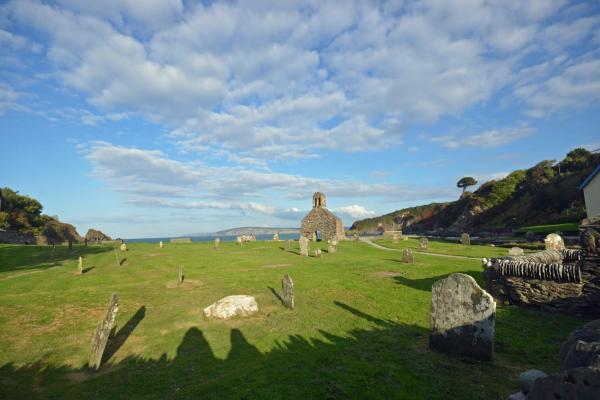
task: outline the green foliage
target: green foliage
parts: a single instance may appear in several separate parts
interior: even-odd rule
[[[593,154],[585,149],[581,148],[576,148],[568,153],[563,161],[559,162],[560,168],[562,173],[567,172],[572,172],[583,168],[589,165],[593,157]]]
[[[457,183],[457,187],[462,188],[463,192],[463,194],[467,187],[476,185],[477,183],[477,181],[472,177],[462,177]]]
[[[2,211],[0,213],[0,229],[5,230],[9,229],[10,225],[9,220],[9,216],[8,212]]]
[[[525,180],[527,174],[525,170],[518,170],[513,172],[506,177],[492,184],[489,193],[483,202],[487,208],[498,206],[513,196],[517,189]]]

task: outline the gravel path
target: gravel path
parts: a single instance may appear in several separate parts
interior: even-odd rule
[[[433,256],[459,259],[478,260],[482,259],[479,257],[473,257],[453,255],[442,254],[438,253],[424,252],[414,252],[420,254],[424,254]],[[382,246],[378,244],[374,243],[368,238],[363,237],[359,239],[363,242],[367,243],[372,246],[381,250],[391,251],[398,252],[402,252],[402,249],[394,249]]]

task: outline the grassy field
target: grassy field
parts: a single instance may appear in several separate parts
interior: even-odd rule
[[[579,223],[573,222],[574,223],[551,224],[545,225],[522,227],[517,231],[523,234],[527,232],[532,232],[540,234],[548,234],[552,233],[561,232],[578,233]]]
[[[214,251],[211,244],[168,244],[162,250],[155,244],[130,244],[128,253],[119,253],[123,265],[118,265],[112,247],[57,247],[54,256],[50,247],[0,245],[0,398],[21,399],[44,398],[168,399],[203,398],[276,399],[303,398],[496,399],[518,390],[517,374],[533,367],[549,372],[558,371],[558,349],[571,330],[587,321],[573,317],[559,316],[511,307],[497,307],[496,355],[491,363],[480,363],[447,356],[427,349],[431,284],[455,271],[470,274],[481,283],[480,261],[437,257],[417,252],[414,265],[399,262],[400,254],[376,249],[365,243],[342,242],[336,255],[324,252],[322,259],[298,256],[297,247],[286,253],[281,243],[255,242],[241,248],[232,243],[221,243],[221,251]],[[120,293],[120,305],[115,336],[110,339],[102,368],[93,374],[86,367],[92,332],[102,318],[112,292]],[[222,297],[234,294],[255,295],[261,312],[249,318],[226,321],[203,320],[202,309]],[[286,272],[295,280],[296,310],[286,310],[273,292],[280,292],[281,278]],[[479,256],[501,249],[439,245],[449,253]],[[176,282],[179,264],[184,265],[185,285],[178,289]],[[84,256],[86,272],[77,276],[77,256]]]
[[[505,247],[485,245],[477,245],[473,244],[468,246],[463,245],[459,243],[453,243],[448,241],[433,239],[428,239],[428,249],[420,249],[420,239],[410,238],[395,243],[389,238],[379,237],[371,239],[371,241],[382,246],[395,249],[401,249],[408,248],[418,252],[450,255],[472,257],[478,258],[504,256],[508,255],[508,251],[511,246]],[[534,245],[520,244],[526,253],[530,252],[539,251],[539,245]],[[526,247],[534,247],[537,249],[531,249]]]

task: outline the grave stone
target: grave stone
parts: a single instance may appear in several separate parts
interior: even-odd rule
[[[277,234],[276,232],[273,236],[273,241],[278,241],[280,240],[278,232]]]
[[[236,239],[236,245],[241,246],[242,246],[243,242],[242,238],[241,236],[237,236]]]
[[[318,248],[314,251],[315,257],[321,258],[322,256],[322,252],[320,248]]]
[[[219,250],[220,244],[220,238],[215,238],[214,243],[214,250]]]
[[[461,243],[466,246],[468,246],[471,244],[470,235],[467,233],[463,233],[461,236]]]
[[[120,250],[123,252],[126,252],[127,251],[127,247],[126,243],[122,243],[120,246]]]
[[[399,236],[396,234],[395,233],[392,237],[392,240],[394,244],[400,243],[399,242]]]
[[[547,235],[544,241],[546,250],[563,250],[565,249],[565,245],[563,240],[561,236],[557,234],[553,233],[552,233],[548,235]]]
[[[354,241],[360,241],[360,235],[358,231],[355,231],[353,237],[354,237]]]
[[[179,268],[178,277],[178,286],[182,286],[184,279],[183,269],[183,265],[180,264]]]
[[[413,253],[411,249],[403,249],[403,259],[402,257],[403,262],[408,263],[414,263],[414,257]]]
[[[118,310],[119,297],[117,293],[113,293],[104,318],[100,325],[96,329],[92,338],[91,347],[91,352],[89,362],[90,367],[96,370],[99,368],[101,363],[103,354],[111,332],[114,326]]]
[[[491,360],[493,350],[495,326],[495,315],[496,305],[492,296],[478,286],[475,280],[471,276],[460,273],[453,273],[446,278],[433,283],[432,291],[430,325],[430,347],[446,353],[486,361]]]
[[[424,237],[421,237],[419,245],[420,245],[420,249],[428,249],[428,238]]]
[[[522,256],[524,255],[524,251],[522,248],[518,247],[514,247],[510,248],[508,253],[510,257],[511,256]]]
[[[253,296],[243,295],[232,295],[221,299],[202,310],[206,318],[228,319],[234,317],[246,317],[258,312],[258,304]]]
[[[294,309],[294,286],[293,282],[291,278],[288,274],[285,274],[282,280],[282,299],[285,306],[291,309]]]
[[[82,274],[83,272],[83,260],[81,256],[78,259],[78,274]]]
[[[337,252],[337,247],[331,243],[328,246],[328,252],[329,254],[333,254]]]
[[[163,242],[161,240],[159,243],[159,248],[161,248],[161,250],[164,246]]]
[[[309,246],[309,240],[305,236],[301,236],[299,240],[300,250],[300,255],[304,256],[308,256]]]

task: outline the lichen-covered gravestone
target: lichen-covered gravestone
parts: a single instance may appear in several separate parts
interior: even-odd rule
[[[427,249],[428,247],[428,238],[424,237],[423,236],[420,240],[419,245],[420,245],[420,249]]]
[[[547,235],[544,241],[546,250],[564,250],[565,248],[565,244],[561,236],[557,234],[553,233],[552,233],[548,235]]]
[[[508,251],[509,256],[522,256],[524,255],[524,251],[522,248],[518,247],[513,247]]]
[[[100,325],[96,329],[92,338],[91,347],[91,352],[89,362],[90,367],[96,370],[100,367],[104,350],[108,341],[112,329],[113,329],[118,310],[119,297],[117,293],[113,293],[104,318]]]
[[[249,316],[257,312],[258,312],[258,304],[253,296],[243,295],[232,295],[221,299],[202,310],[206,318],[228,319],[234,317],[242,317]]]
[[[241,236],[237,236],[236,239],[236,245],[241,246],[242,246],[243,242],[242,238]]]
[[[470,235],[467,233],[463,233],[461,236],[461,243],[464,245],[469,246],[471,243]]]
[[[78,260],[78,274],[82,274],[83,272],[83,260],[81,256],[80,256]]]
[[[164,246],[163,242],[161,240],[159,243],[159,248],[161,248],[161,250]]]
[[[300,250],[300,255],[304,256],[308,256],[309,246],[309,240],[305,236],[301,236],[299,240]]]
[[[219,250],[220,244],[220,238],[215,238],[214,243],[214,250]]]
[[[360,241],[360,235],[358,231],[355,231],[354,234],[354,241]]]
[[[183,265],[181,265],[179,266],[178,279],[178,286],[182,286],[184,279],[183,269]]]
[[[292,279],[289,275],[285,274],[282,280],[282,296],[283,304],[290,309],[294,309],[294,285]]]
[[[328,252],[329,254],[333,254],[336,253],[337,249],[337,247],[331,243],[329,243],[328,246]]]
[[[408,263],[413,263],[414,261],[414,257],[413,253],[411,249],[404,249],[402,255],[403,253],[403,259],[402,257],[403,262]]]
[[[120,250],[123,252],[126,252],[127,250],[127,245],[124,243],[123,242],[120,246]]]
[[[445,278],[434,283],[432,289],[430,325],[430,347],[437,350],[450,354],[469,357],[478,360],[490,360],[492,356],[495,330],[495,315],[496,305],[492,296],[478,286],[474,278],[466,274],[454,273]]]
[[[314,251],[315,257],[320,258],[322,257],[322,252],[320,248],[318,248]]]

